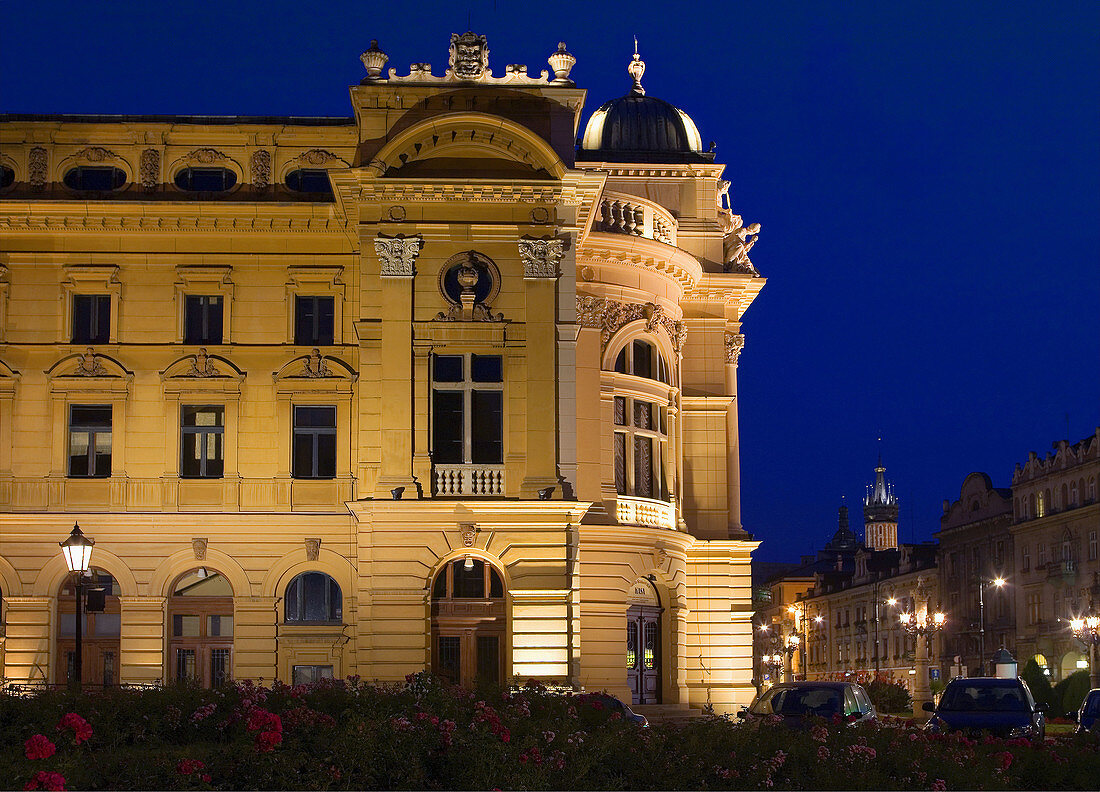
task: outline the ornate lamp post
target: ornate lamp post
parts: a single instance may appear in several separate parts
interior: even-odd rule
[[[920,718],[924,717],[923,704],[932,700],[928,671],[929,662],[928,647],[930,638],[945,626],[947,616],[941,611],[931,612],[928,606],[928,587],[923,578],[919,578],[916,591],[915,612],[902,613],[899,617],[902,627],[911,635],[916,636],[915,671],[916,678],[914,682],[913,693],[914,716]]]
[[[766,668],[770,670],[773,681],[778,681],[779,676],[783,666],[783,654],[764,654],[762,660],[762,665]]]
[[[799,655],[799,668],[803,679],[808,679],[806,667],[808,640],[808,634],[807,630],[805,604],[799,605],[789,605],[787,610],[794,620],[795,639],[801,638],[802,651]]]
[[[1090,589],[1090,596],[1089,609],[1086,615],[1070,620],[1070,627],[1075,638],[1084,645],[1089,656],[1090,684],[1092,688],[1100,687],[1100,608],[1097,603],[1100,598],[1100,571],[1094,574],[1094,584]]]
[[[985,640],[984,617],[984,588],[987,583],[987,579],[984,576],[979,579],[979,666],[981,674],[985,675]],[[998,577],[988,581],[988,583],[998,588],[1002,588],[1006,584],[1006,580],[1002,577]]]
[[[800,636],[793,633],[788,635],[783,646],[783,652],[786,657],[786,667],[787,681],[794,681],[793,664],[793,656],[799,649],[801,642]]]
[[[69,682],[76,692],[80,692],[82,681],[83,600],[84,576],[88,573],[94,541],[83,534],[78,524],[74,523],[74,528],[67,539],[59,543],[69,570],[74,576],[75,600],[75,643],[74,670]]]

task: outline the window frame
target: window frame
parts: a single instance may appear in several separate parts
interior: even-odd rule
[[[672,494],[664,464],[668,458],[670,437],[669,433],[670,421],[667,405],[648,397],[630,393],[616,393],[613,398],[613,414],[612,419],[613,443],[612,450],[616,492],[624,496],[645,498],[671,504]],[[637,469],[638,441],[641,437],[651,441],[651,464],[653,492],[649,495],[639,494],[637,483]],[[650,406],[650,429],[637,425],[639,414],[636,407],[640,403]],[[623,481],[619,481],[619,444],[623,446]],[[618,406],[623,403],[623,423],[618,423]]]
[[[434,353],[429,356],[429,385],[431,396],[431,408],[429,434],[430,440],[430,452],[433,465],[503,465],[505,457],[506,425],[505,415],[507,403],[505,381],[505,359],[503,355],[484,354],[477,352],[447,352],[442,354]],[[439,461],[436,446],[437,407],[436,396],[443,393],[462,394],[462,461]],[[499,414],[499,459],[495,461],[475,461],[474,412],[475,393],[490,393],[499,394],[500,405]],[[474,381],[473,364],[475,357],[495,358],[500,361],[500,382]],[[440,381],[435,378],[437,358],[462,358],[462,379],[458,381]]]
[[[224,342],[225,299],[223,294],[184,294],[183,299],[183,341],[184,345],[201,346],[221,346]],[[190,301],[199,300],[200,327],[198,333],[194,335],[189,333]],[[218,311],[216,340],[210,328],[212,311],[212,302],[216,299]]]
[[[111,343],[112,314],[113,310],[112,299],[110,293],[102,294],[75,293],[71,296],[70,305],[69,330],[69,344],[87,346],[102,345]],[[78,336],[78,329],[79,325],[77,315],[84,301],[92,301],[89,310],[89,318],[90,324],[87,329],[86,338]],[[104,303],[106,307],[106,327],[100,327],[103,320],[102,314]]]
[[[294,299],[294,345],[304,347],[330,347],[336,345],[336,300],[334,295],[328,294],[295,294]],[[312,303],[312,334],[307,338],[299,335],[299,327],[302,323],[301,315],[303,306],[307,301]],[[322,313],[320,309],[322,301],[331,301],[331,337],[321,335]]]
[[[199,479],[211,480],[224,478],[226,462],[226,445],[225,436],[226,408],[224,404],[181,404],[179,414],[180,439],[179,444],[179,478],[192,480]],[[199,471],[196,475],[184,473],[186,448],[185,437],[189,434],[198,435],[199,449]],[[213,425],[186,425],[183,420],[187,409],[220,411],[221,424]],[[221,471],[215,475],[206,471],[208,459],[206,452],[212,435],[221,437],[219,460],[221,464]]]
[[[338,406],[333,404],[293,404],[291,412],[291,477],[296,480],[335,480],[338,475],[338,461],[339,453],[337,432],[338,428]],[[322,409],[331,410],[332,418],[332,426],[298,426],[298,413],[299,409]],[[303,475],[296,469],[296,458],[297,440],[298,436],[309,436],[311,440],[311,475]],[[319,475],[320,436],[332,436],[332,475]]]
[[[113,440],[114,428],[114,404],[67,404],[67,428],[68,448],[66,468],[66,477],[73,479],[89,479],[110,478],[112,474],[114,444]],[[96,463],[96,436],[104,433],[102,426],[90,424],[74,424],[73,414],[75,409],[107,409],[110,413],[110,418],[105,432],[110,440],[111,452],[108,456],[106,472],[99,472]],[[87,459],[89,473],[83,474],[74,473],[72,463],[74,457],[72,439],[75,432],[87,432],[87,445],[85,454]]]
[[[319,570],[306,570],[295,575],[287,584],[283,591],[284,602],[283,613],[283,623],[287,625],[343,625],[343,590],[333,576]],[[305,595],[306,591],[305,578],[311,575],[319,575],[326,579],[324,609],[329,618],[320,620],[304,618],[308,611]],[[296,615],[292,618],[290,612],[290,589],[296,587]],[[334,613],[333,602],[334,589],[339,598],[339,602]]]

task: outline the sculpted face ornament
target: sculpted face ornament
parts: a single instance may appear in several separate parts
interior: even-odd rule
[[[457,79],[476,80],[484,76],[488,71],[488,50],[486,37],[468,31],[462,35],[452,34],[450,44],[449,67],[452,75]]]

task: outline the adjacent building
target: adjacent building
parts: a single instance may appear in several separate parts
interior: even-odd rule
[[[627,94],[603,103],[581,128],[586,93],[568,77],[575,59],[561,44],[540,76],[518,65],[493,73],[484,36],[453,35],[445,72],[420,62],[400,76],[374,41],[362,57],[367,76],[350,90],[352,117],[0,116],[0,573],[3,679],[62,684],[73,669],[75,616],[72,587],[57,545],[76,523],[96,541],[91,586],[100,600],[85,621],[85,682],[107,684],[196,679],[211,686],[232,677],[304,681],[351,674],[387,682],[426,668],[461,684],[528,679],[612,691],[627,700],[734,707],[752,696],[750,555],[757,544],[741,527],[736,392],[743,317],[764,283],[748,255],[760,229],[733,213],[722,169],[687,113],[644,92],[642,59],[631,59]]]

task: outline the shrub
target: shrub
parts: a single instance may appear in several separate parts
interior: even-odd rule
[[[1027,661],[1019,675],[1027,684],[1037,703],[1045,705],[1052,713],[1060,708],[1060,702],[1056,703],[1053,690],[1046,675],[1032,657]]]
[[[1079,670],[1059,682],[1053,689],[1053,697],[1056,711],[1052,711],[1051,715],[1062,717],[1067,717],[1079,709],[1090,688],[1090,681],[1088,672],[1084,670]]]
[[[877,711],[885,713],[902,713],[912,710],[911,697],[905,686],[900,681],[878,678],[866,684],[865,688],[871,700]]]

